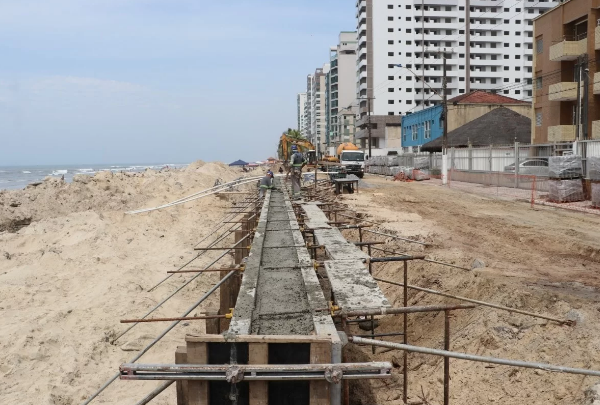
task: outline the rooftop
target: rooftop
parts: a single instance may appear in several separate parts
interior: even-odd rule
[[[469,93],[458,96],[448,100],[448,104],[532,104],[526,101],[519,100],[509,97],[480,90],[474,90]]]
[[[500,145],[512,144],[516,142],[527,144],[531,143],[531,119],[525,116],[504,107],[500,107],[448,133],[448,147],[460,147],[479,146]],[[427,152],[439,152],[442,148],[442,136],[436,139],[423,145],[421,150]]]

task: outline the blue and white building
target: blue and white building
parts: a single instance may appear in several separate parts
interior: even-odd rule
[[[418,152],[420,147],[424,144],[442,136],[443,134],[443,123],[442,119],[443,107],[441,104],[431,107],[409,114],[403,117],[402,122],[402,139],[401,144],[404,152]]]

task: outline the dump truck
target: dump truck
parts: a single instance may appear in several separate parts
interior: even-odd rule
[[[365,153],[359,150],[357,146],[351,143],[347,142],[339,145],[337,149],[337,156],[341,165],[345,168],[346,172],[350,174],[354,174],[360,178],[364,177],[365,163]]]

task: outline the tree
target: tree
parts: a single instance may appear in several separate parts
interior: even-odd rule
[[[289,128],[288,128],[286,132],[285,133],[287,136],[293,139],[302,140],[306,140],[306,138],[305,137],[301,135],[300,131]]]

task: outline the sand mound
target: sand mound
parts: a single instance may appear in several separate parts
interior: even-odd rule
[[[72,184],[53,178],[22,190],[0,192],[0,315],[4,321],[0,333],[0,404],[78,404],[118,370],[118,364],[129,360],[167,326],[163,323],[141,324],[113,345],[110,340],[126,328],[118,320],[140,316],[194,275],[176,276],[151,293],[145,291],[166,276],[166,271],[184,263],[195,255],[192,248],[224,213],[224,202],[213,196],[167,209],[139,215],[124,215],[127,210],[159,205],[213,186],[218,178],[228,182],[243,174],[219,163],[197,163],[194,169],[136,173],[101,172],[94,176],[76,175]],[[155,316],[178,316],[217,280],[218,275],[208,273],[192,283],[157,312]],[[178,327],[141,360],[149,362],[172,362],[175,347],[182,342],[185,333],[203,333],[203,322],[190,323]],[[97,403],[120,404],[137,400],[154,388],[155,383],[117,382],[99,398]],[[198,266],[206,265],[222,253],[211,251],[196,261]],[[175,395],[171,392],[166,399],[155,399],[156,404],[174,403]],[[217,304],[214,297],[206,305]]]

